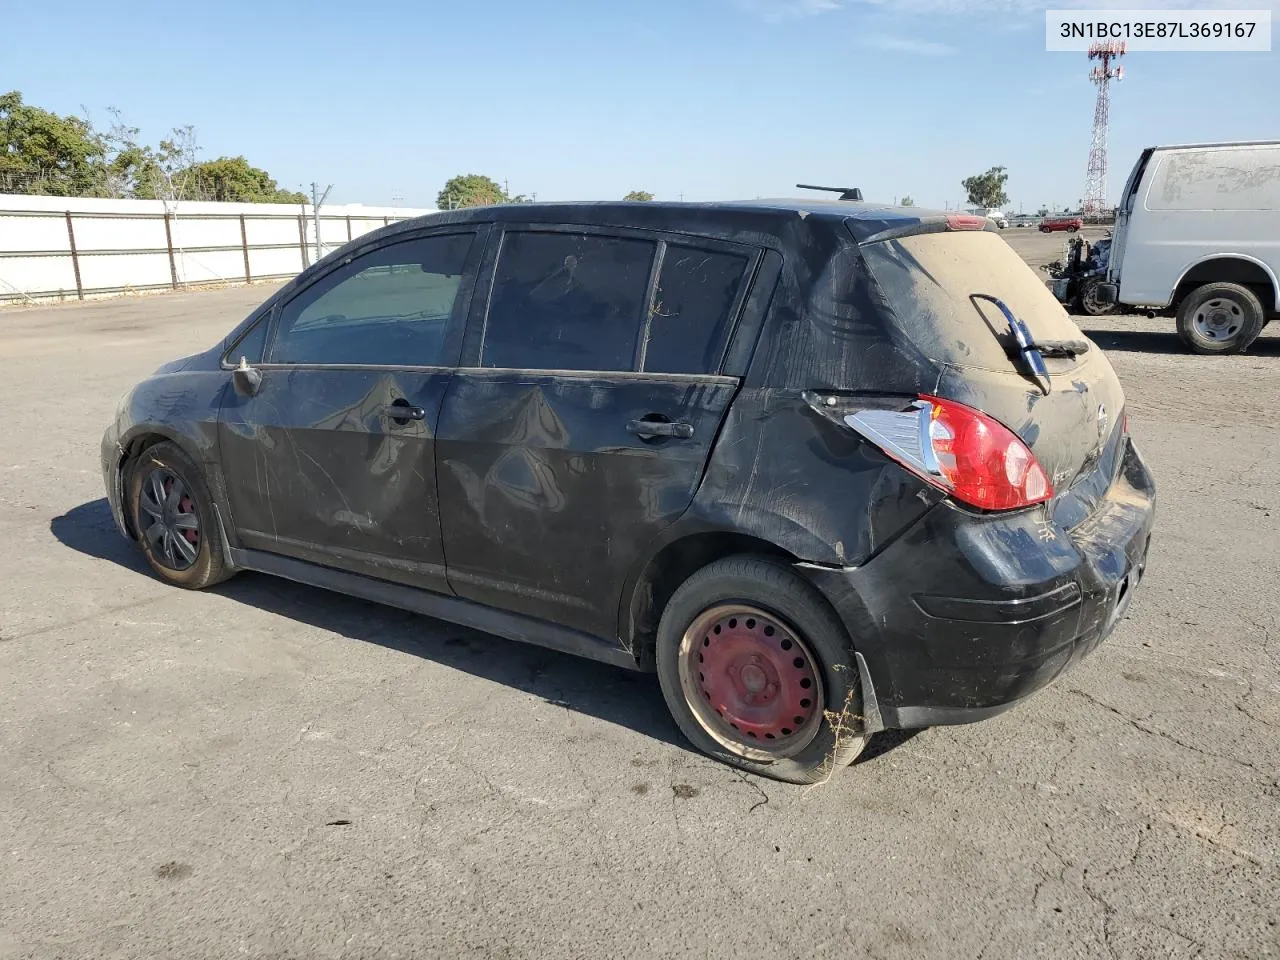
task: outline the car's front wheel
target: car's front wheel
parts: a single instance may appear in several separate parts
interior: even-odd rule
[[[202,589],[226,579],[230,574],[220,539],[217,535],[212,500],[199,470],[178,446],[169,442],[162,442],[146,449],[132,464],[128,473],[128,502],[134,530],[150,568],[165,582],[188,589]]]
[[[695,746],[716,759],[767,777],[795,783],[813,783],[856,758],[864,746],[859,675],[844,627],[819,592],[786,564],[766,557],[742,556],[722,559],[693,574],[672,596],[661,618],[656,646],[657,669],[664,696],[678,727]]]

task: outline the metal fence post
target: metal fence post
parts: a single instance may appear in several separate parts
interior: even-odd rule
[[[176,290],[178,287],[178,280],[172,240],[171,221],[171,216],[167,211],[164,215],[164,222],[166,237],[166,242],[171,278],[171,287]]]
[[[347,239],[349,243],[353,239],[352,232],[351,219],[350,215],[346,215],[346,223]]]
[[[78,299],[83,300],[84,296],[81,274],[73,227],[72,215],[70,211],[66,211],[65,216],[71,257]]]
[[[249,251],[245,215],[242,213],[239,218],[246,283],[250,283],[252,279],[250,264]]]
[[[304,215],[300,213],[297,217],[297,221],[299,234],[299,241],[300,253],[302,261],[302,268],[304,269],[309,266],[308,253],[305,232],[305,220]]]

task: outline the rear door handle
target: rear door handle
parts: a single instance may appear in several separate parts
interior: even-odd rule
[[[382,415],[403,424],[412,421],[423,421],[427,413],[423,407],[410,405],[406,402],[402,401],[382,407]]]
[[[679,439],[691,439],[694,434],[694,428],[692,424],[681,422],[671,422],[643,419],[630,421],[627,426],[627,432],[643,439],[649,437],[667,437]]]

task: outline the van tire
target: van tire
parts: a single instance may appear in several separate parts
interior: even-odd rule
[[[677,589],[663,611],[656,639],[655,659],[660,685],[669,709],[680,730],[693,745],[710,757],[763,777],[799,784],[819,782],[854,761],[868,740],[861,727],[861,682],[848,634],[838,617],[815,587],[783,561],[766,556],[740,555],[717,560],[693,574]],[[700,672],[702,648],[696,644],[705,629],[708,642],[713,632],[731,643],[774,643],[789,651],[781,657],[808,654],[812,680],[785,676],[785,668],[772,677],[785,690],[791,684],[822,691],[819,702],[799,701],[811,713],[802,725],[809,730],[787,755],[768,755],[764,739],[751,741],[731,727],[733,692],[725,693],[724,712],[712,711],[717,701],[709,686],[740,679],[746,671],[732,662],[708,681]],[[735,611],[741,627],[726,616],[724,635],[718,621],[712,630],[709,619],[724,611]],[[774,674],[768,649],[749,659]],[[771,626],[763,627],[749,618],[755,615]],[[736,636],[733,629],[746,633],[751,628],[752,636]],[[714,661],[708,646],[707,670]],[[843,729],[836,732],[833,717]],[[793,633],[795,642],[783,638]]]
[[[1100,304],[1097,300],[1095,293],[1097,286],[1105,281],[1102,277],[1085,281],[1082,285],[1078,297],[1078,308],[1082,314],[1095,317],[1107,315],[1118,312],[1118,304]]]
[[[1256,295],[1247,287],[1235,283],[1217,282],[1197,287],[1185,296],[1177,308],[1176,324],[1179,337],[1195,353],[1206,355],[1242,354],[1259,335],[1264,323],[1264,310]]]

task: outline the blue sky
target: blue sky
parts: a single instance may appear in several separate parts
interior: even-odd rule
[[[113,105],[153,143],[178,124],[195,125],[204,158],[241,153],[292,189],[315,180],[335,185],[330,201],[431,206],[443,181],[457,172],[485,173],[541,200],[617,198],[630,189],[647,189],[661,198],[695,200],[794,195],[797,181],[861,186],[868,199],[889,200],[909,194],[924,206],[962,203],[961,178],[1000,163],[1009,169],[1010,209],[1074,205],[1082,195],[1094,96],[1085,54],[1044,52],[1044,7],[1209,7],[1214,2],[1041,3],[1023,0],[506,0],[282,3],[274,0],[118,5],[68,0],[57,4],[15,4],[8,12],[0,88],[18,88],[30,102],[65,113],[87,108],[104,124]],[[1154,143],[1280,137],[1280,52],[1263,53],[1130,53],[1113,96],[1110,192],[1114,198],[1141,147]],[[1239,0],[1217,6],[1277,8],[1277,0]]]

